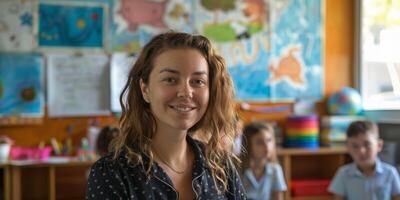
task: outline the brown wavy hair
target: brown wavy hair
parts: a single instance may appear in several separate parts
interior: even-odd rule
[[[210,41],[204,36],[170,31],[156,36],[143,48],[138,58],[129,73],[129,77],[120,97],[120,101],[122,108],[122,114],[120,120],[120,125],[121,133],[114,142],[115,159],[121,152],[125,150],[127,159],[131,162],[143,165],[142,158],[143,154],[148,156],[150,160],[149,165],[145,166],[148,178],[150,175],[150,168],[154,161],[151,149],[152,139],[157,129],[156,122],[149,105],[143,98],[140,87],[140,79],[147,85],[149,82],[149,76],[154,67],[153,63],[156,57],[162,53],[171,49],[196,49],[202,54],[208,63],[209,77],[209,89],[210,93],[208,106],[204,115],[195,125],[188,130],[188,133],[195,136],[200,134],[200,137],[209,138],[208,142],[204,144],[204,150],[205,156],[215,181],[222,183],[224,187],[224,191],[227,191],[227,175],[224,164],[231,161],[232,154],[224,149],[221,140],[222,137],[233,138],[235,133],[234,129],[235,107],[233,82],[228,72],[223,58],[216,53],[212,46]]]
[[[275,148],[274,147],[272,154],[270,159],[269,157],[269,162],[276,163],[278,163],[276,148],[275,132],[274,129],[273,124],[269,122],[261,120],[257,121],[255,121],[250,123],[245,126],[243,130],[242,141],[242,147],[245,148],[241,152],[240,158],[242,162],[242,166],[241,170],[244,171],[249,168],[250,160],[249,160],[252,154],[253,154],[251,146],[251,138],[258,134],[262,131],[264,130],[270,133],[271,133],[273,141]]]

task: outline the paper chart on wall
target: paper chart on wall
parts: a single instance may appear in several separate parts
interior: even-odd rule
[[[124,86],[125,86],[128,76],[129,72],[137,58],[137,56],[135,55],[130,55],[127,53],[115,53],[112,55],[111,64],[110,74],[111,102],[111,111],[116,112],[120,112],[122,111],[121,106],[119,101],[120,95]]]
[[[33,22],[33,15],[32,13],[33,9],[31,1],[25,1],[21,2],[17,1],[0,1],[0,50],[5,51],[31,51],[33,48],[33,30],[32,26]]]
[[[62,55],[49,55],[47,64],[48,68],[47,82],[48,88],[48,98],[49,116],[52,117],[77,116],[84,116],[105,115],[109,115],[109,78],[108,57],[105,55],[87,55],[76,57],[78,56]]]

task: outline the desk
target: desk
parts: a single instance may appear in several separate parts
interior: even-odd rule
[[[70,200],[75,199],[84,199],[85,192],[87,181],[87,174],[88,170],[93,163],[93,161],[70,161],[63,163],[41,162],[18,162],[11,161],[8,166],[11,179],[11,196],[13,200],[21,200],[26,199],[39,200],[43,200],[47,199],[52,200],[59,200],[66,199]]]
[[[290,184],[291,180],[323,179],[332,179],[337,169],[349,161],[346,148],[344,147],[323,147],[315,149],[291,148],[278,149],[278,157],[282,166],[284,173],[286,182],[288,185],[288,189],[285,195],[285,199],[290,200],[290,199],[303,200],[320,199],[318,200],[331,199],[331,197],[291,197],[291,191]]]

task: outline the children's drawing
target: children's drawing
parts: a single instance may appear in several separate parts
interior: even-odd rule
[[[140,41],[146,41],[154,35],[161,32],[171,29],[188,32],[194,32],[192,24],[193,20],[192,14],[193,10],[191,1],[185,0],[114,0],[111,18],[110,29],[111,36],[110,43],[110,47],[112,51],[138,52],[144,44]]]
[[[23,2],[15,1],[0,1],[0,51],[31,51],[33,48],[33,16],[32,11],[33,9],[31,1],[21,1]]]
[[[105,7],[103,4],[96,4],[95,5],[89,4],[61,4],[39,3],[39,9],[38,42],[40,47],[69,47],[98,48],[102,48],[105,46],[103,40],[104,34]]]
[[[0,54],[0,116],[31,116],[35,117],[43,115],[44,95],[42,87],[44,73],[43,68],[42,57],[38,55],[28,54],[10,54]]]
[[[141,25],[145,24],[160,28],[165,28],[167,27],[163,21],[163,18],[168,0],[164,0],[163,2],[159,2],[143,0],[121,0],[120,2],[121,6],[118,12],[125,20],[128,24],[128,31],[132,32],[136,31],[140,23]]]

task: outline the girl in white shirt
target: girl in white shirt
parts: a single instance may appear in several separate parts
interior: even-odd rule
[[[255,121],[245,126],[243,132],[243,139],[242,141],[244,150],[243,150],[241,155],[242,165],[242,181],[246,191],[248,199],[282,200],[284,196],[284,192],[287,188],[282,169],[277,160],[276,146],[273,125],[264,121]]]

